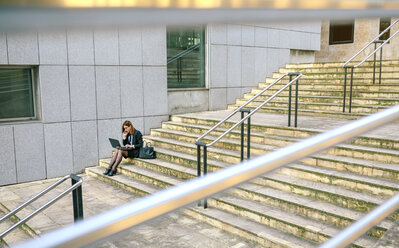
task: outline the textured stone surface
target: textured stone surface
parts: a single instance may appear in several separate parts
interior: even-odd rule
[[[97,114],[96,103],[96,93],[95,74],[93,66],[70,66],[69,69],[70,98],[71,100],[71,117],[72,121],[88,120],[92,120],[96,119]]]
[[[54,64],[63,65],[67,64],[67,54],[66,35],[66,31],[48,31],[44,32],[39,32],[39,48],[40,64]]]
[[[8,64],[8,60],[7,43],[7,37],[5,32],[0,32],[0,64]]]
[[[45,123],[52,122],[70,121],[70,99],[69,95],[68,72],[66,66],[40,66],[40,70],[39,72],[40,76],[41,90],[42,112],[42,118]]]
[[[180,210],[172,213],[165,215],[128,230],[122,233],[90,245],[88,247],[179,247],[214,247],[216,248],[227,247],[243,248],[248,247],[258,247],[253,243],[206,224],[193,219],[184,214]],[[86,219],[138,199],[138,197],[120,189],[85,175],[80,175],[83,179],[82,191],[83,197],[84,218]],[[39,233],[43,234],[73,223],[73,215],[72,200],[69,194],[52,206],[41,213],[28,222],[29,226]],[[25,201],[57,180],[53,179],[3,187],[0,188],[0,195],[1,203],[12,209]],[[28,209],[35,209],[50,200],[51,194],[47,194],[32,204],[34,208]],[[69,180],[53,190],[53,194],[60,193],[70,185]]]
[[[97,110],[97,116],[99,119],[114,118],[120,118],[121,101],[120,100],[121,94],[120,89],[119,72],[119,68],[115,66],[95,66],[96,78]]]
[[[69,64],[74,65],[94,65],[94,61],[93,32],[90,30],[68,30],[67,34],[68,46],[68,60]]]
[[[8,55],[9,60],[9,64],[26,65],[35,65],[39,64],[38,45],[38,34],[34,32],[11,32],[7,33]]]
[[[143,93],[144,101],[144,116],[159,115],[166,115],[168,110],[167,93],[167,88],[166,67],[157,67],[143,67],[143,85],[144,89]]]
[[[121,97],[121,110],[122,118],[129,117],[143,116],[143,110],[144,112],[143,103],[143,97],[144,99],[143,92],[143,67],[139,66],[124,66],[120,68]]]
[[[12,184],[17,182],[16,165],[15,157],[14,152],[14,139],[13,128],[9,126],[0,127],[0,185]]]
[[[94,41],[95,63],[97,65],[119,65],[119,47],[118,30],[95,30],[94,33]]]
[[[97,121],[80,121],[78,122],[72,122],[72,141],[73,163],[73,169],[77,172],[81,172],[84,168],[92,165],[96,165],[98,161],[98,152],[97,129]]]

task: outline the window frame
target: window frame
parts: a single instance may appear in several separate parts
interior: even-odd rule
[[[33,114],[33,116],[26,117],[6,118],[0,118],[0,123],[3,124],[9,122],[15,122],[32,121],[39,120],[41,116],[40,117],[39,109],[40,111],[39,104],[40,104],[38,92],[39,92],[37,72],[38,72],[38,70],[37,66],[1,66],[0,69],[30,69],[31,76],[30,76],[32,91]]]
[[[354,43],[354,35],[355,25],[355,21],[354,19],[352,20],[335,21],[331,21],[330,19],[329,26],[329,45],[334,45],[347,44]],[[345,23],[346,21],[348,26],[350,25],[352,26],[351,35],[350,33],[351,38],[349,40],[337,41],[333,41],[334,31],[334,27],[341,25],[345,25]],[[339,24],[340,23],[342,24]]]

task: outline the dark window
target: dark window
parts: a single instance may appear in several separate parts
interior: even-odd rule
[[[379,33],[381,33],[387,28],[391,25],[391,18],[381,18],[380,20]],[[380,36],[379,40],[387,40],[390,36],[390,30],[389,30],[386,32],[381,36]]]
[[[33,73],[31,68],[0,68],[0,121],[19,120],[36,119],[35,106],[35,101],[34,86],[32,80],[32,73]]]
[[[205,87],[205,44],[204,40],[205,34],[203,26],[198,26],[194,27],[167,27],[167,74],[168,88],[194,88]]]
[[[337,44],[353,43],[354,39],[354,20],[343,20],[339,21],[330,21],[329,43],[330,45]]]

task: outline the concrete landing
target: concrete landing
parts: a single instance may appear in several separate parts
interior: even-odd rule
[[[251,247],[257,247],[257,245],[204,223],[198,221],[178,211],[158,218],[146,223],[133,228],[119,235],[116,235],[104,241],[91,245],[91,247],[207,247],[213,247],[217,248],[226,247],[234,247],[238,248]],[[84,217],[88,218],[106,211],[136,199],[136,196],[111,185],[82,174],[83,182],[83,197]],[[39,235],[73,223],[72,195],[69,194],[37,216],[26,223],[35,230]],[[0,194],[1,203],[5,205],[9,209],[13,209],[32,197],[58,179],[51,179],[0,187]],[[70,185],[70,181],[66,181],[48,195],[44,195],[41,199],[34,203],[28,208],[30,211],[41,206],[41,204],[50,200],[50,198],[66,189]],[[21,216],[25,216],[27,212],[25,211]]]

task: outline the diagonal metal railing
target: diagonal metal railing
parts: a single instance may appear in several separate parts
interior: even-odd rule
[[[80,247],[104,238],[174,210],[240,184],[281,167],[338,144],[366,132],[399,119],[399,105],[387,109],[334,129],[253,159],[215,172],[203,177],[192,180],[129,203],[104,213],[44,235],[37,239],[21,244],[16,248],[45,247]]]
[[[254,114],[265,105],[273,99],[289,86],[288,107],[288,126],[292,125],[291,124],[291,100],[292,84],[296,81],[295,96],[295,127],[297,127],[298,98],[298,81],[302,74],[295,72],[289,72],[291,73],[286,73],[281,76],[261,91],[246,102],[236,109],[226,117],[211,128],[195,140],[195,144],[197,145],[197,176],[200,177],[201,175],[201,147],[203,147],[203,175],[207,175],[207,148],[213,145],[224,137],[229,133],[235,128],[241,124],[241,157],[240,155],[241,163],[244,159],[244,123],[247,119],[247,159],[250,159],[250,130],[251,124],[250,117]],[[289,82],[282,87],[276,92],[253,110],[247,109],[243,109],[248,105],[273,86],[282,80],[285,76],[289,76]],[[226,131],[215,139],[209,143],[201,142],[201,139],[205,138],[208,135],[218,127],[227,121],[239,111],[241,112],[241,119],[234,124]],[[204,208],[207,208],[207,201],[208,200],[204,199]],[[197,205],[202,205],[199,201]],[[248,114],[244,117],[245,112]]]
[[[399,22],[399,19],[395,21],[388,27],[372,40],[361,49],[341,66],[344,68],[344,81],[343,104],[343,112],[345,112],[346,99],[347,77],[347,73],[348,67],[351,71],[350,83],[349,102],[349,113],[351,113],[352,101],[353,81],[353,77],[354,69],[361,65],[372,56],[374,55],[373,72],[373,85],[375,81],[376,55],[377,51],[380,51],[379,59],[380,57],[379,66],[379,84],[381,84],[382,60],[382,48],[394,37],[399,33],[399,30],[390,36],[387,40],[383,41],[378,39],[389,30],[397,23]],[[360,62],[355,65],[350,65],[348,64],[362,52],[372,44],[374,44],[374,50],[365,58]],[[377,48],[377,44],[381,44],[378,46]]]
[[[74,222],[78,221],[83,219],[83,210],[82,191],[81,186],[83,182],[82,178],[74,174],[70,174],[60,179],[37,194],[27,201],[5,215],[0,219],[0,223],[13,216],[17,213],[22,210],[27,206],[55,188],[66,180],[70,178],[72,185],[52,199],[33,212],[22,219],[6,230],[0,233],[0,239],[1,239],[13,230],[18,227],[22,225],[41,212],[52,205],[59,200],[72,191]]]

